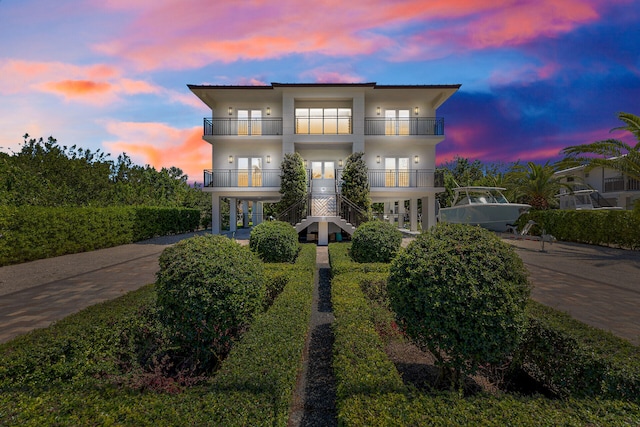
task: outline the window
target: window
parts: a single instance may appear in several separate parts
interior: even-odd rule
[[[385,135],[410,135],[410,110],[406,109],[400,109],[396,110],[385,110]]]
[[[237,110],[238,122],[238,130],[237,134],[240,136],[255,135],[262,135],[262,110]]]
[[[296,134],[351,134],[351,108],[295,108],[295,130]]]
[[[385,187],[408,187],[410,183],[410,165],[409,158],[385,158]]]
[[[238,183],[238,187],[262,187],[262,158],[238,158],[238,168],[237,173]],[[251,168],[248,166],[251,165]]]

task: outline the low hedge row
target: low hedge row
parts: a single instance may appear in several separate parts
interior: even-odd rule
[[[45,425],[129,425],[133,426],[184,425],[266,426],[285,425],[307,333],[310,317],[315,265],[315,245],[304,245],[295,264],[282,264],[281,268],[289,270],[288,283],[269,309],[258,316],[224,362],[216,377],[198,385],[182,388],[175,394],[128,388],[117,364],[123,330],[137,325],[141,308],[156,301],[153,286],[148,286],[118,299],[94,306],[66,318],[48,328],[35,331],[0,346],[0,425],[40,426]]]
[[[519,218],[518,225],[520,229],[530,220],[534,220],[537,224],[533,231],[536,234],[540,234],[544,228],[545,233],[553,235],[557,240],[598,245],[617,246],[634,250],[640,249],[640,214],[634,211],[620,210],[549,210],[545,211],[531,211]]]
[[[332,281],[332,300],[336,319],[334,329],[336,338],[334,350],[334,370],[336,374],[338,418],[340,425],[351,426],[371,425],[380,426],[410,426],[419,425],[442,426],[502,426],[507,425],[528,426],[551,425],[575,426],[596,425],[637,425],[640,421],[640,405],[636,402],[627,400],[584,397],[569,397],[562,399],[550,399],[537,395],[529,397],[503,393],[492,395],[484,393],[463,397],[454,392],[426,392],[407,387],[401,381],[398,371],[385,353],[380,340],[371,323],[372,309],[366,300],[362,290],[380,282],[381,273],[357,273],[335,275]],[[343,255],[339,247],[329,245],[330,260],[342,259]],[[384,298],[380,298],[378,290],[372,289],[371,300],[384,304]]]
[[[345,243],[331,243],[329,246],[329,253],[332,275],[336,275],[344,273],[357,271],[366,273],[369,272],[377,272],[388,273],[390,265],[389,263],[360,263],[353,260],[350,255],[352,244],[350,241]]]
[[[0,205],[0,266],[56,256],[93,250],[130,243],[162,235],[183,233],[197,229],[199,225],[200,211],[195,209],[140,207],[79,208],[8,207]]]
[[[534,378],[556,393],[562,396],[619,398],[640,401],[640,348],[632,345],[628,342],[609,333],[589,326],[574,319],[569,315],[531,300],[527,308],[529,320],[528,330],[515,358],[517,363]]]

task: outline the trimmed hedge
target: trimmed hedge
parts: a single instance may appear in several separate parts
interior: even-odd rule
[[[527,397],[503,393],[492,395],[481,393],[463,398],[456,392],[425,392],[405,387],[400,381],[398,372],[386,355],[369,319],[372,313],[367,304],[363,304],[364,296],[359,288],[383,280],[380,273],[357,273],[335,275],[332,284],[332,294],[336,321],[334,330],[336,337],[334,368],[337,380],[338,398],[337,403],[339,424],[346,426],[414,426],[418,425],[439,426],[524,426],[557,425],[581,427],[588,425],[640,425],[640,406],[637,402],[613,399],[591,398],[581,398],[549,399],[538,395]],[[341,246],[329,245],[330,260],[343,258],[335,253]]]
[[[359,263],[354,261],[351,256],[350,253],[352,246],[352,242],[343,242],[339,243],[329,243],[329,256],[331,267],[332,275],[336,275],[351,272],[378,272],[389,273],[390,263]]]
[[[0,205],[0,266],[13,264],[67,254],[83,252],[126,244],[162,235],[184,233],[198,229],[199,223],[200,211],[195,209],[142,207],[80,208],[6,207]]]
[[[183,240],[165,249],[159,258],[160,270],[157,275],[158,305],[160,320],[170,332],[179,353],[191,358],[199,365],[198,370],[208,371],[218,365],[219,361],[225,357],[232,345],[252,319],[263,307],[265,296],[265,288],[263,274],[263,264],[249,248],[220,235],[203,235]]]
[[[564,396],[581,396],[631,399],[640,402],[640,348],[610,333],[586,325],[574,319],[569,315],[550,308],[534,301],[530,301],[528,308],[529,325],[524,341],[521,345],[515,359],[516,363],[531,376],[559,395]]]
[[[402,242],[402,233],[393,225],[387,222],[373,220],[361,224],[355,231],[352,237],[351,256],[357,262],[365,263],[380,262],[390,262],[399,250]]]
[[[35,331],[0,346],[0,426],[82,425],[121,425],[134,426],[189,425],[260,426],[286,425],[292,396],[309,326],[315,266],[315,245],[304,245],[295,265],[281,265],[290,272],[287,285],[270,309],[257,317],[249,330],[236,345],[213,380],[182,389],[176,394],[132,390],[118,383],[121,373],[116,363],[122,331],[137,324],[140,306],[152,304],[156,293],[151,285],[112,301],[94,306],[66,318],[48,328]]]
[[[299,247],[298,240],[298,234],[293,226],[288,223],[281,221],[268,221],[259,224],[251,229],[249,244],[250,248],[265,262],[293,262],[298,252]]]
[[[537,224],[532,231],[539,236],[544,228],[545,233],[553,235],[557,240],[573,242],[609,246],[616,246],[636,250],[640,249],[640,215],[634,211],[620,210],[548,210],[544,211],[531,211],[519,218],[517,224],[520,229],[530,220],[534,220]]]

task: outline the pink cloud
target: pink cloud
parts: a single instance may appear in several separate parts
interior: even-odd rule
[[[202,140],[202,127],[197,127],[186,129],[177,129],[162,123],[109,122],[106,127],[108,132],[116,136],[117,140],[112,142],[107,142],[103,145],[113,152],[126,152],[138,164],[149,164],[157,169],[174,166],[182,169],[184,173],[188,175],[191,181],[202,182],[203,170],[211,167],[211,148],[209,144]]]

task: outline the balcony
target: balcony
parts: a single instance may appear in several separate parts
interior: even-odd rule
[[[392,188],[423,188],[444,187],[444,175],[443,171],[422,169],[416,170],[385,169],[383,170],[368,170],[368,179],[370,189]],[[342,182],[342,168],[337,171],[337,181]]]
[[[367,117],[365,120],[365,135],[398,136],[404,135],[415,136],[437,136],[444,135],[444,118],[428,117],[400,118],[389,118]]]
[[[633,191],[640,191],[640,181],[634,179],[620,176],[622,177],[608,178],[604,179],[604,193],[610,192]]]
[[[280,177],[281,173],[280,169],[260,170],[255,170],[251,171],[246,169],[217,169],[215,170],[209,169],[204,171],[204,187],[227,188],[249,188],[272,187],[280,187]]]
[[[204,118],[204,136],[267,136],[282,135],[282,118],[239,119],[237,118]]]

